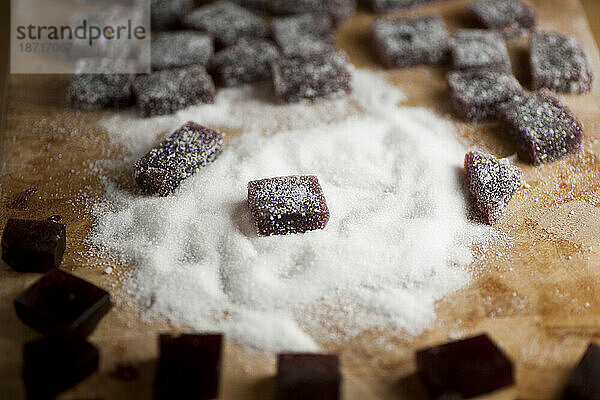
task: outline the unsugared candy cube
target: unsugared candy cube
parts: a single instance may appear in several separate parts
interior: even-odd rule
[[[221,368],[221,357],[223,336],[219,334],[184,334],[179,336],[165,335],[160,335],[160,356],[155,383],[155,399],[189,399],[200,400],[217,398],[218,393]]]
[[[515,193],[522,187],[524,183],[522,170],[518,167],[513,165],[506,159],[499,159],[491,155],[479,152],[469,152],[465,157],[464,165],[466,173],[468,187],[479,209],[486,218],[488,223],[493,224],[499,220],[507,208],[510,201]]]
[[[500,33],[492,31],[473,29],[464,29],[456,32],[452,35],[449,42],[450,52],[452,56],[453,68],[457,70],[484,68],[490,68],[509,72],[511,68],[510,60],[504,38]]]
[[[131,90],[133,78],[127,74],[100,74],[84,73],[73,75],[67,91],[67,102],[71,108],[85,110],[99,110],[105,108],[118,108],[130,106],[132,95]]]
[[[504,353],[485,334],[470,338],[435,346],[421,350],[416,352],[417,370],[418,375],[428,391],[432,399],[457,399],[468,398],[488,393],[513,384],[512,363]]]
[[[225,86],[233,86],[241,84],[267,80],[271,77],[271,63],[279,58],[279,50],[272,42],[265,40],[261,40],[247,43],[242,43],[228,47],[216,53],[210,63],[210,70],[218,84]]]
[[[533,32],[530,38],[530,65],[532,84],[533,89],[547,88],[556,92],[573,93],[587,93],[592,89],[593,73],[583,44],[575,38],[569,35],[555,32]]]
[[[374,48],[382,64],[388,68],[405,67],[424,64],[438,64],[447,60],[448,52],[448,32],[442,19],[438,16],[427,16],[423,17],[387,17],[376,20],[372,26],[372,35]]]
[[[305,14],[274,18],[272,21],[272,27],[273,37],[285,56],[300,56],[304,57],[317,54],[335,51],[335,45],[331,17],[325,13],[309,13]]]
[[[388,13],[411,8],[425,5],[436,0],[366,0],[372,10],[377,13]]]
[[[506,37],[514,37],[519,35],[524,31],[533,28],[536,22],[536,13],[532,8],[526,5],[520,0],[478,0],[469,5],[470,12],[476,21],[482,26],[488,29],[497,30]]]
[[[64,224],[44,220],[40,221],[36,220],[9,219],[5,226],[2,238],[2,259],[14,270],[22,272],[46,272],[60,266],[66,246],[66,228]]]
[[[14,301],[15,310],[21,320],[35,330],[44,334],[53,332],[62,331],[83,336],[89,335],[100,321],[109,311],[112,307],[109,293],[98,287],[77,277],[57,269],[53,269],[16,297]]]
[[[193,122],[188,122],[138,160],[134,165],[134,178],[136,182],[145,193],[166,196],[175,190],[183,180],[194,174],[201,168],[205,167],[214,161],[221,153],[223,148],[224,134],[220,132],[197,124]]]
[[[199,65],[206,66],[213,54],[213,41],[211,37],[205,33],[194,31],[174,31],[172,32],[156,32],[152,34],[151,53],[151,65],[153,70],[158,70],[195,65]]]
[[[504,129],[510,134],[518,148],[520,156],[533,165],[537,165],[553,161],[575,152],[580,148],[583,136],[583,124],[566,105],[552,95],[549,91],[542,89],[521,100],[507,103],[499,107],[498,117]]]
[[[151,8],[151,29],[155,31],[164,30],[168,30],[180,28],[183,17],[193,9],[194,0],[151,0],[150,6]]]
[[[500,105],[517,99],[524,95],[522,87],[512,74],[500,71],[486,70],[473,70],[471,71],[457,71],[448,73],[447,78],[450,90],[451,103],[457,115],[468,121],[479,121],[495,119],[497,115],[497,110]]]
[[[270,7],[271,13],[278,15],[288,15],[308,13],[326,13],[330,15],[335,26],[338,26],[355,11],[356,5],[356,0],[296,0],[292,1],[288,0],[271,0]]]
[[[213,80],[202,66],[195,65],[186,67],[157,71],[150,74],[137,76],[133,84],[133,90],[136,100],[137,113],[142,117],[148,117],[171,114],[177,111],[193,105],[210,103],[214,102],[216,91]]]
[[[336,400],[341,398],[341,384],[342,378],[339,365],[339,359],[337,355],[327,354],[289,353],[291,354],[279,354],[277,360],[276,393],[275,398],[278,400],[303,400],[307,399],[316,400]]]
[[[565,389],[562,398],[564,400],[595,400],[600,399],[600,346],[596,344],[590,344],[582,358],[571,374],[567,381]]]

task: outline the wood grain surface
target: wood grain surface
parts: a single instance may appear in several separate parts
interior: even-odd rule
[[[344,376],[344,399],[420,399],[423,394],[414,375],[414,349],[486,331],[514,359],[517,385],[484,398],[495,399],[555,399],[567,375],[589,343],[600,338],[600,161],[600,89],[597,81],[592,93],[585,96],[560,96],[585,122],[585,144],[582,152],[552,164],[534,168],[522,164],[529,187],[518,193],[498,228],[509,240],[481,253],[471,267],[475,278],[470,286],[437,303],[438,318],[432,329],[418,337],[409,337],[401,332],[371,329],[343,344],[322,343],[324,349],[341,354]],[[43,218],[60,213],[68,227],[67,249],[62,268],[116,293],[118,278],[127,267],[87,256],[84,240],[92,222],[88,207],[103,196],[98,178],[86,168],[88,161],[119,156],[119,147],[110,144],[106,134],[95,127],[95,122],[106,113],[84,113],[63,110],[64,97],[68,76],[33,76],[11,75],[8,81],[6,128],[3,135],[0,211],[0,224],[10,217]],[[151,398],[157,348],[156,332],[179,331],[175,326],[140,322],[135,311],[119,304],[101,323],[90,339],[101,351],[101,370],[60,397],[67,399],[114,399]],[[0,263],[0,399],[18,399],[24,396],[20,378],[22,344],[38,336],[16,318],[11,300],[40,275],[17,273]],[[225,347],[221,399],[271,399],[275,357],[238,347],[228,342]],[[579,0],[525,0],[538,10],[541,28],[572,33],[585,43],[597,77],[600,73],[600,57]],[[426,106],[450,118],[443,67],[419,67],[389,72],[388,77],[406,93],[408,105]],[[369,45],[369,26],[375,16],[360,11],[337,33],[338,42],[358,68],[380,69]],[[455,122],[462,140],[469,145],[486,148],[502,157],[515,153],[515,148],[495,123],[467,124]],[[410,14],[442,13],[451,30],[472,25],[465,17],[466,0],[452,0],[416,10]],[[516,75],[526,85],[528,81],[525,38],[509,44]],[[30,199],[27,210],[21,211],[7,208],[14,198],[38,179],[42,181],[39,192]],[[119,363],[133,363],[141,374],[130,383],[117,379],[112,373]],[[101,274],[105,265],[115,265],[116,273],[109,276]]]

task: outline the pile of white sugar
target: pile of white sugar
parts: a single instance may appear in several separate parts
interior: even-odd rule
[[[124,114],[101,121],[113,140],[124,145],[127,156],[122,165],[128,174],[131,163],[157,143],[157,135],[174,130],[188,120],[212,127],[232,127],[243,132],[231,138],[219,160],[185,181],[176,193],[164,199],[135,194],[109,182],[106,187],[107,203],[96,209],[97,222],[89,239],[97,248],[113,255],[129,265],[131,272],[121,294],[142,307],[146,318],[165,318],[175,325],[200,331],[223,331],[229,340],[266,351],[310,351],[319,349],[319,343],[344,340],[371,327],[388,327],[414,336],[426,330],[435,319],[435,301],[468,284],[470,276],[465,268],[472,260],[472,246],[490,239],[492,232],[488,227],[471,223],[467,217],[467,201],[459,173],[466,149],[459,144],[453,126],[427,109],[398,106],[404,95],[379,75],[366,71],[354,71],[354,93],[348,98],[307,104],[274,105],[266,88],[250,86],[220,90],[215,104],[190,108],[172,116],[142,120]],[[297,235],[257,237],[246,203],[248,181],[260,178],[298,174],[316,174],[323,188],[332,218],[324,230]]]

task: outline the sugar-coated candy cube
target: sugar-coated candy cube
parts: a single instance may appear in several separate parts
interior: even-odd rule
[[[151,0],[150,7],[151,5],[151,29],[156,31],[163,30],[168,30],[180,28],[183,17],[192,10],[194,2],[193,0]]]
[[[514,37],[520,35],[524,30],[534,28],[536,21],[536,15],[535,11],[520,0],[478,0],[469,5],[470,12],[476,21],[485,28],[496,30],[500,32],[506,37]]]
[[[497,110],[500,105],[509,101],[515,100],[524,95],[522,87],[513,75],[507,72],[488,70],[471,70],[469,71],[457,71],[448,73],[447,78],[450,90],[450,96],[452,105],[457,115],[468,121],[482,121],[496,118],[497,114]]]
[[[488,223],[493,224],[497,222],[505,211],[512,197],[523,185],[523,174],[520,168],[511,164],[507,159],[499,159],[491,155],[479,152],[470,152],[466,154],[464,163],[469,190],[476,202],[479,209],[486,218]]]
[[[292,354],[279,354],[277,359],[276,392],[276,400],[303,400],[307,399],[316,400],[335,400],[341,398],[341,391],[340,387],[342,378],[339,365],[339,359],[337,355],[329,354],[290,353]]]
[[[377,13],[388,13],[420,6],[430,3],[437,0],[366,0],[372,10]]]
[[[304,57],[316,54],[335,51],[335,47],[331,17],[327,14],[323,13],[308,13],[284,17],[274,18],[272,22],[272,31],[274,40],[279,46],[285,56],[300,56]]]
[[[351,76],[347,56],[342,52],[314,55],[307,58],[301,57],[295,57],[278,60],[272,64],[272,71],[275,94],[278,99],[283,102],[298,102],[304,99],[311,100],[345,94],[349,94],[351,90]]]
[[[67,95],[67,99],[69,106],[76,109],[89,110],[97,110],[105,108],[115,108],[126,107],[131,104],[131,90],[132,76],[125,74],[95,74],[85,73],[83,74],[74,74],[69,85]]]
[[[404,67],[425,64],[436,64],[446,61],[448,54],[448,33],[441,17],[437,16],[427,16],[423,17],[389,17],[378,19],[372,25],[372,35],[374,48],[382,64],[388,68]]]
[[[329,219],[329,212],[323,192],[316,176],[287,176],[283,177],[268,178],[249,182],[248,187],[248,205],[259,236],[280,235],[299,233],[320,229],[324,229]]]
[[[573,113],[570,109],[556,98],[548,90],[542,89],[527,97],[517,101],[507,103],[499,107],[498,117],[505,130],[511,135],[519,150],[520,156],[534,165],[550,162],[575,152],[580,148],[583,136],[583,124]]]
[[[221,355],[223,338],[221,334],[185,334],[178,336],[160,335],[160,356],[155,383],[155,399],[188,399],[199,400],[216,398],[218,393],[221,367]]]
[[[253,41],[255,42],[241,43],[228,47],[216,53],[210,63],[210,69],[217,82],[223,86],[232,86],[240,84],[266,80],[271,77],[271,63],[279,58],[279,50],[272,42],[265,40]]]
[[[145,75],[138,75],[133,82],[133,92],[136,99],[136,106],[140,117],[148,117],[171,114],[192,105],[210,103],[214,102],[216,92],[213,80],[203,66],[191,66],[158,71]]]
[[[585,93],[591,90],[593,78],[593,73],[583,44],[575,38],[569,35],[555,32],[533,32],[530,38],[530,67],[532,78],[532,89],[547,88],[556,92],[573,93]]]
[[[57,269],[53,269],[16,297],[14,301],[15,310],[21,320],[35,330],[42,333],[48,333],[58,331],[63,331],[85,336],[89,335],[104,316],[108,313],[112,306],[109,293],[98,287],[77,277]]]
[[[452,35],[449,42],[453,63],[453,68],[460,70],[464,69],[487,68],[492,68],[506,71],[510,71],[511,67],[510,60],[504,38],[500,33],[492,31],[472,29],[464,29],[456,32]]]
[[[44,272],[60,266],[66,246],[66,228],[64,224],[48,221],[9,219],[5,226],[2,238],[2,258],[13,270],[24,272]]]
[[[223,133],[204,127],[193,122],[188,122],[138,160],[134,165],[134,177],[136,182],[146,193],[166,196],[176,189],[183,180],[197,172],[201,168],[213,162],[222,152],[224,137]]]
[[[220,46],[227,47],[242,41],[250,41],[265,38],[269,36],[270,32],[268,24],[259,17],[246,9],[226,0],[220,0],[203,6],[186,15],[184,19],[184,26],[189,28],[207,32],[212,35]]]
[[[582,358],[571,374],[567,381],[565,389],[562,398],[564,400],[595,400],[600,399],[600,346],[596,344],[590,344]]]
[[[206,66],[213,54],[213,42],[211,37],[207,34],[195,31],[174,31],[172,32],[156,32],[152,34],[151,53],[151,65],[153,70],[159,70],[192,65],[199,65]]]
[[[99,353],[95,346],[88,342],[84,338],[62,333],[53,334],[25,344],[23,350],[23,363],[22,376],[28,399],[50,399],[80,382],[96,371],[99,365]]]
[[[292,1],[286,0],[271,0],[270,8],[272,13],[278,15],[287,15],[309,13],[326,13],[330,15],[335,26],[339,26],[343,21],[353,13],[356,7],[356,0],[296,0]]]
[[[481,335],[470,338],[435,346],[417,351],[416,356],[418,375],[433,399],[451,399],[468,398],[484,394],[513,384],[512,363],[504,353],[485,335]]]

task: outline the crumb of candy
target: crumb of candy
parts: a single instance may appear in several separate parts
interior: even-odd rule
[[[151,53],[151,65],[153,70],[159,70],[177,67],[181,67],[194,64],[199,65],[206,66],[213,53],[213,43],[212,38],[208,35],[200,32],[188,31],[176,31],[172,32],[156,32],[152,34]]]
[[[492,31],[472,29],[465,29],[454,32],[449,41],[453,64],[454,69],[465,69],[484,68],[486,67],[498,69],[509,72],[511,67],[510,60],[504,39],[501,34]]]
[[[324,13],[308,13],[304,14],[275,18],[272,21],[273,38],[282,50],[282,53],[286,56],[301,56],[305,57],[314,54],[335,51],[335,46],[333,32],[333,28],[330,16]]]
[[[473,2],[469,6],[470,12],[480,25],[486,28],[498,30],[506,37],[514,37],[519,35],[526,29],[530,29],[534,27],[536,20],[536,14],[534,10],[519,0],[481,0]]]
[[[262,40],[246,43],[242,43],[228,47],[216,53],[210,63],[210,69],[218,84],[225,86],[233,86],[245,83],[255,82],[269,79],[271,76],[271,63],[278,59],[279,55],[279,51],[275,45],[271,42],[266,40]]]

